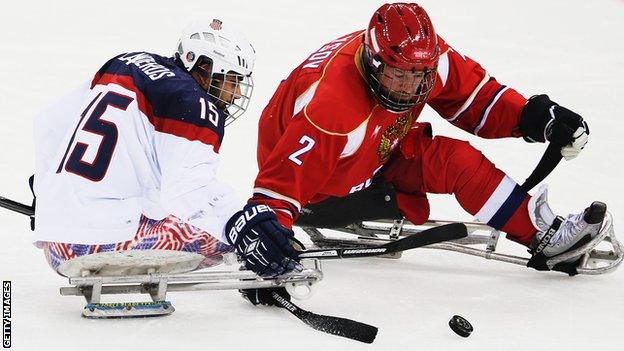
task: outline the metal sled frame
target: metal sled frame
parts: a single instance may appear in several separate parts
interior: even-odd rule
[[[60,294],[64,296],[82,296],[88,301],[82,316],[93,318],[124,317],[140,317],[171,314],[174,310],[170,302],[166,301],[167,292],[214,290],[232,290],[256,288],[264,288],[285,287],[296,298],[306,298],[305,294],[301,295],[301,289],[294,290],[303,286],[311,293],[312,285],[322,280],[323,276],[319,260],[311,260],[313,267],[299,272],[294,272],[273,278],[263,278],[250,271],[200,271],[170,274],[166,273],[149,273],[141,275],[119,276],[95,276],[73,277],[69,278],[70,287],[60,287]],[[132,303],[111,304],[101,303],[102,295],[112,295],[114,294],[149,294],[154,303]],[[94,313],[93,307],[108,307],[108,311],[103,314]],[[118,311],[110,308],[113,304]]]
[[[416,225],[404,220],[379,220],[375,221],[355,223],[344,228],[334,228],[330,229],[340,232],[357,235],[357,238],[332,238],[323,234],[319,228],[305,227],[301,228],[309,235],[314,244],[321,247],[360,244],[365,245],[378,244],[397,239],[401,236],[417,234],[426,228],[451,223],[450,221],[431,220],[422,225]],[[585,251],[577,270],[579,274],[594,275],[611,272],[621,264],[624,257],[623,249],[621,243],[616,239],[613,227],[613,220],[611,214],[607,212],[601,231],[591,242],[580,249],[547,262],[551,269],[556,264]],[[529,258],[499,253],[495,252],[501,232],[484,224],[475,222],[465,222],[469,233],[468,237],[459,240],[433,244],[423,247],[425,248],[446,250],[524,266],[528,264]],[[611,248],[606,250],[598,247],[602,243],[609,243]],[[473,247],[475,245],[485,245],[485,249]],[[399,258],[399,255],[391,258]]]

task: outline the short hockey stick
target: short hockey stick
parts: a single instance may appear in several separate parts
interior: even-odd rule
[[[334,259],[368,257],[390,254],[432,244],[451,240],[455,240],[467,237],[467,227],[462,223],[451,223],[424,230],[419,233],[408,236],[404,238],[381,245],[373,246],[346,248],[320,249],[307,250],[299,254],[299,258]]]
[[[22,214],[32,217],[34,216],[34,208],[31,206],[26,205],[6,198],[0,196],[0,207]]]
[[[316,314],[302,309],[280,296],[277,292],[273,291],[271,295],[277,306],[286,309],[303,322],[315,329],[323,332],[366,343],[372,343],[377,335],[378,328],[370,325],[348,319],[337,317]]]
[[[536,167],[522,185],[521,188],[527,192],[542,181],[554,170],[561,160],[562,156],[560,150],[561,147],[554,143],[550,143]]]

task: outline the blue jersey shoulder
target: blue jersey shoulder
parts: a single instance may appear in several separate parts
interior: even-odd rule
[[[216,107],[211,97],[204,91],[190,74],[175,63],[174,59],[146,52],[133,52],[117,56],[108,61],[98,72],[96,80],[107,75],[128,77],[137,91],[141,93],[149,105],[152,116],[158,119],[164,119],[192,125],[196,127],[212,129],[217,135],[220,143],[223,137],[226,114]]]

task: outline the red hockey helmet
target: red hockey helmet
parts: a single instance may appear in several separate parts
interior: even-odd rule
[[[434,85],[439,54],[439,47],[433,24],[424,9],[415,3],[395,3],[382,5],[373,15],[365,34],[362,61],[369,87],[384,107],[392,111],[399,112],[405,111],[425,102]]]

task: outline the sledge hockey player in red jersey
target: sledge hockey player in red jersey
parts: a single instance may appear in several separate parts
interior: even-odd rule
[[[279,86],[263,112],[259,122],[258,157],[259,170],[253,196],[243,210],[230,221],[227,231],[230,241],[247,260],[247,267],[261,274],[279,274],[293,269],[297,256],[284,237],[292,238],[292,224],[333,228],[364,220],[404,217],[415,224],[425,223],[429,216],[427,193],[453,194],[461,206],[480,221],[507,233],[507,237],[530,248],[533,255],[528,265],[541,271],[548,269],[545,261],[588,243],[599,232],[606,210],[606,204],[595,202],[581,213],[562,218],[555,215],[546,202],[547,189],[543,187],[533,197],[467,142],[433,134],[430,124],[417,122],[426,103],[453,125],[482,138],[522,137],[529,142],[557,142],[564,157],[569,160],[577,156],[588,141],[589,128],[581,116],[540,94],[527,99],[515,90],[500,83],[475,61],[456,50],[437,34],[425,10],[413,2],[382,5],[373,15],[367,29],[344,35],[322,46],[295,69]],[[571,272],[579,260],[577,255],[557,268]],[[244,214],[258,214],[252,222],[240,218]]]
[[[101,274],[139,274],[142,266],[155,268],[160,264],[166,272],[186,271],[219,263],[224,253],[232,250],[223,235],[225,222],[242,206],[232,188],[215,178],[225,126],[243,113],[248,105],[253,85],[251,77],[256,53],[246,38],[227,23],[216,20],[192,23],[182,34],[174,58],[144,52],[120,54],[103,65],[91,81],[43,111],[35,121],[36,163],[34,190],[36,197],[36,219],[35,238],[37,246],[43,249],[49,264],[60,274],[73,277],[91,269]]]

